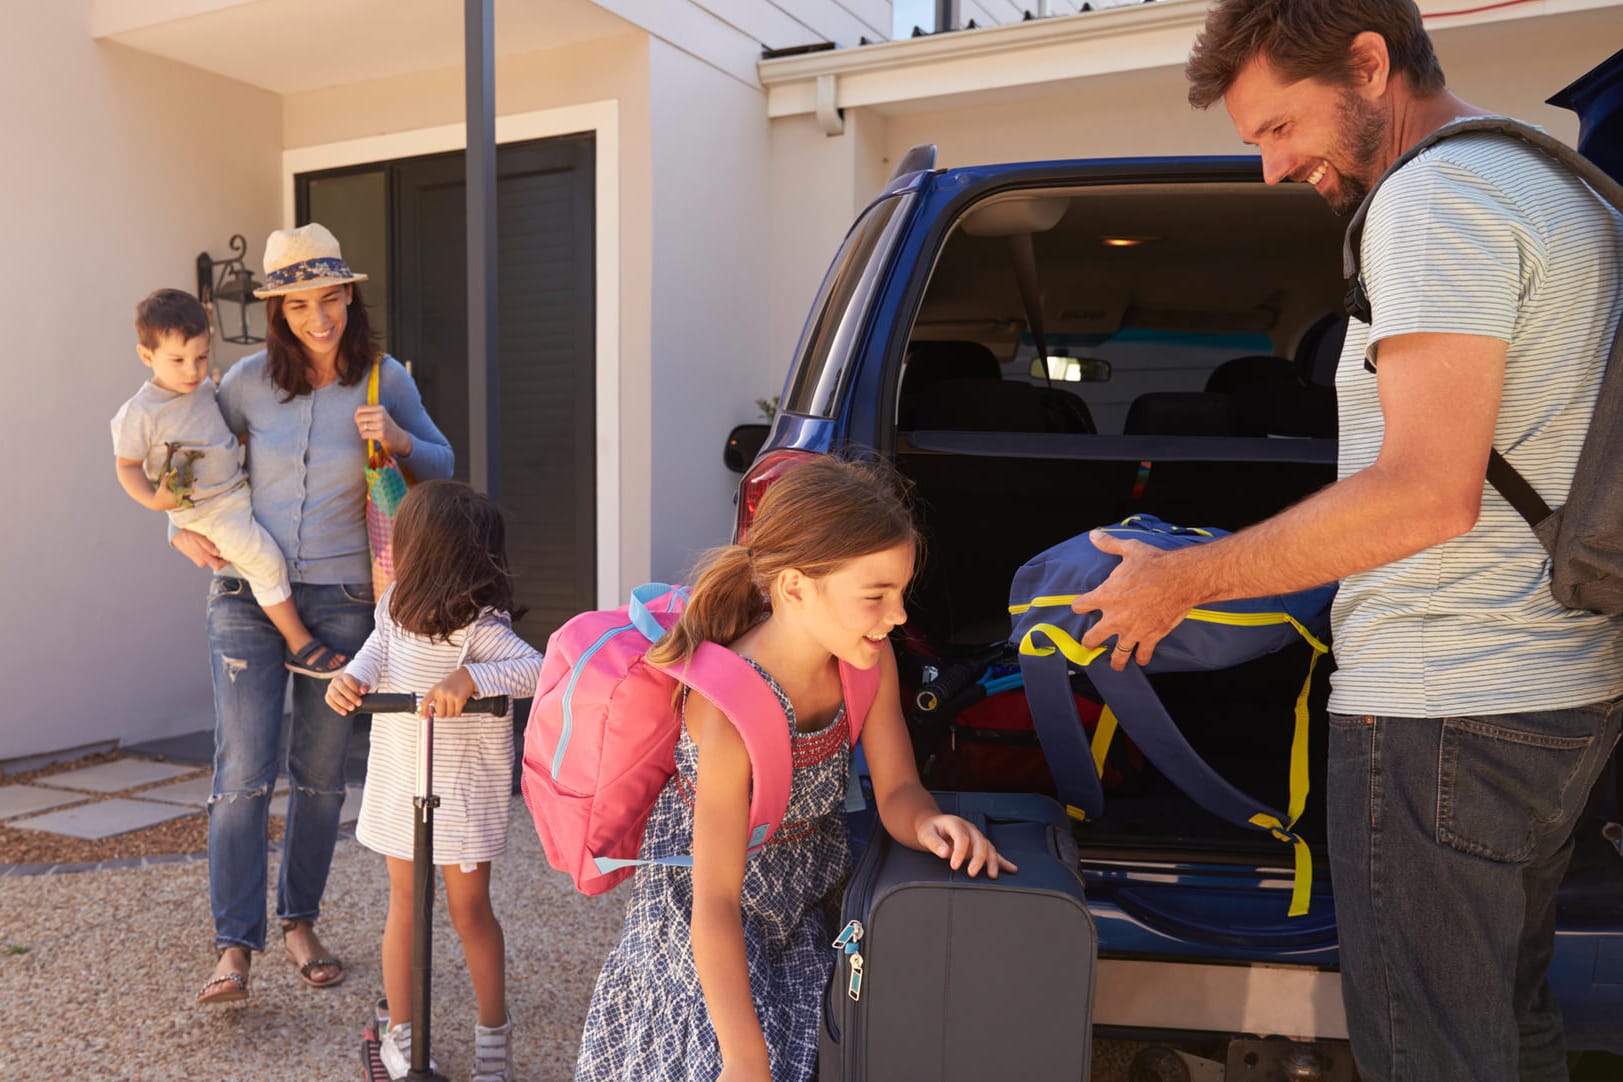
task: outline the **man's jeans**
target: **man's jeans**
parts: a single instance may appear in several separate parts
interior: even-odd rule
[[[241,579],[215,577],[209,591],[208,624],[216,713],[214,775],[209,810],[210,889],[216,948],[242,946],[261,951],[266,941],[267,833],[270,803],[285,735],[290,788],[276,905],[280,920],[313,920],[317,917],[335,844],[345,789],[345,762],[352,723],[325,705],[326,682],[286,670],[287,645]],[[316,585],[293,583],[293,601],[308,630],[328,646],[351,656],[363,645],[374,624],[371,585]],[[284,709],[287,683],[294,682],[290,733]]]
[[[1556,891],[1569,861],[1573,824],[1619,736],[1623,700],[1570,709],[1505,715],[1427,719],[1331,715],[1328,749],[1329,846],[1339,930],[1343,989],[1355,1058],[1364,1082],[1486,1082],[1567,1079],[1562,1022],[1546,973],[1553,953]]]

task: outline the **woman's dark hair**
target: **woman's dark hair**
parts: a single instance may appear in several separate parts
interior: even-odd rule
[[[1444,75],[1414,0],[1214,0],[1186,65],[1190,104],[1203,110],[1223,98],[1244,66],[1261,56],[1287,83],[1315,77],[1331,85],[1346,86],[1352,82],[1351,42],[1360,32],[1373,31],[1384,38],[1392,71],[1402,73],[1415,94],[1423,99],[1444,90]]]
[[[286,401],[312,392],[303,346],[289,327],[284,312],[285,296],[275,295],[266,299],[267,339],[266,369],[273,386],[286,393]],[[349,283],[350,294],[345,329],[339,344],[337,363],[339,385],[352,386],[367,376],[376,352],[373,333],[359,283]]]
[[[702,642],[731,643],[760,621],[767,611],[769,588],[783,570],[796,569],[813,580],[830,574],[849,561],[902,544],[919,545],[919,537],[900,478],[886,465],[824,456],[792,467],[769,487],[752,522],[747,546],[735,544],[712,550],[701,559],[682,618],[647,654],[657,664],[671,664],[690,658]]]
[[[394,531],[394,560],[397,573],[388,615],[404,630],[432,639],[447,640],[453,632],[470,624],[487,608],[510,614],[516,621],[525,609],[515,606],[512,579],[505,552],[505,521],[497,504],[462,481],[434,480],[415,485],[401,503]]]

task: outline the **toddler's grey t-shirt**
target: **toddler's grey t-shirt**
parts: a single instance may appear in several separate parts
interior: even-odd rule
[[[245,483],[239,443],[226,424],[217,404],[213,382],[205,381],[191,394],[180,394],[161,388],[149,379],[120,409],[110,423],[116,457],[142,462],[145,476],[157,485],[168,453],[166,443],[177,442],[186,450],[201,450],[204,454],[193,463],[192,501],[198,505]],[[177,451],[176,464],[183,460]]]

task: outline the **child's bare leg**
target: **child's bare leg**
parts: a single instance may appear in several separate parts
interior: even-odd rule
[[[490,865],[489,861],[477,864],[472,872],[465,872],[457,865],[444,866],[448,910],[460,939],[476,996],[479,1024],[490,1028],[501,1027],[507,1020],[505,997],[505,948],[503,931],[492,909],[489,892]]]
[[[412,861],[387,857],[390,891],[381,955],[384,986],[391,1026],[411,1020],[412,915],[414,882]]]
[[[299,616],[294,602],[291,598],[275,604],[263,606],[264,611],[285,640],[290,651],[296,654],[311,642],[315,638],[306,627]]]

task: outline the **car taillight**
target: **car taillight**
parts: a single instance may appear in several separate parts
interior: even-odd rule
[[[772,452],[759,459],[745,475],[739,486],[734,537],[735,544],[746,544],[750,527],[763,497],[770,486],[798,464],[817,458],[817,453],[799,450],[782,450]]]

